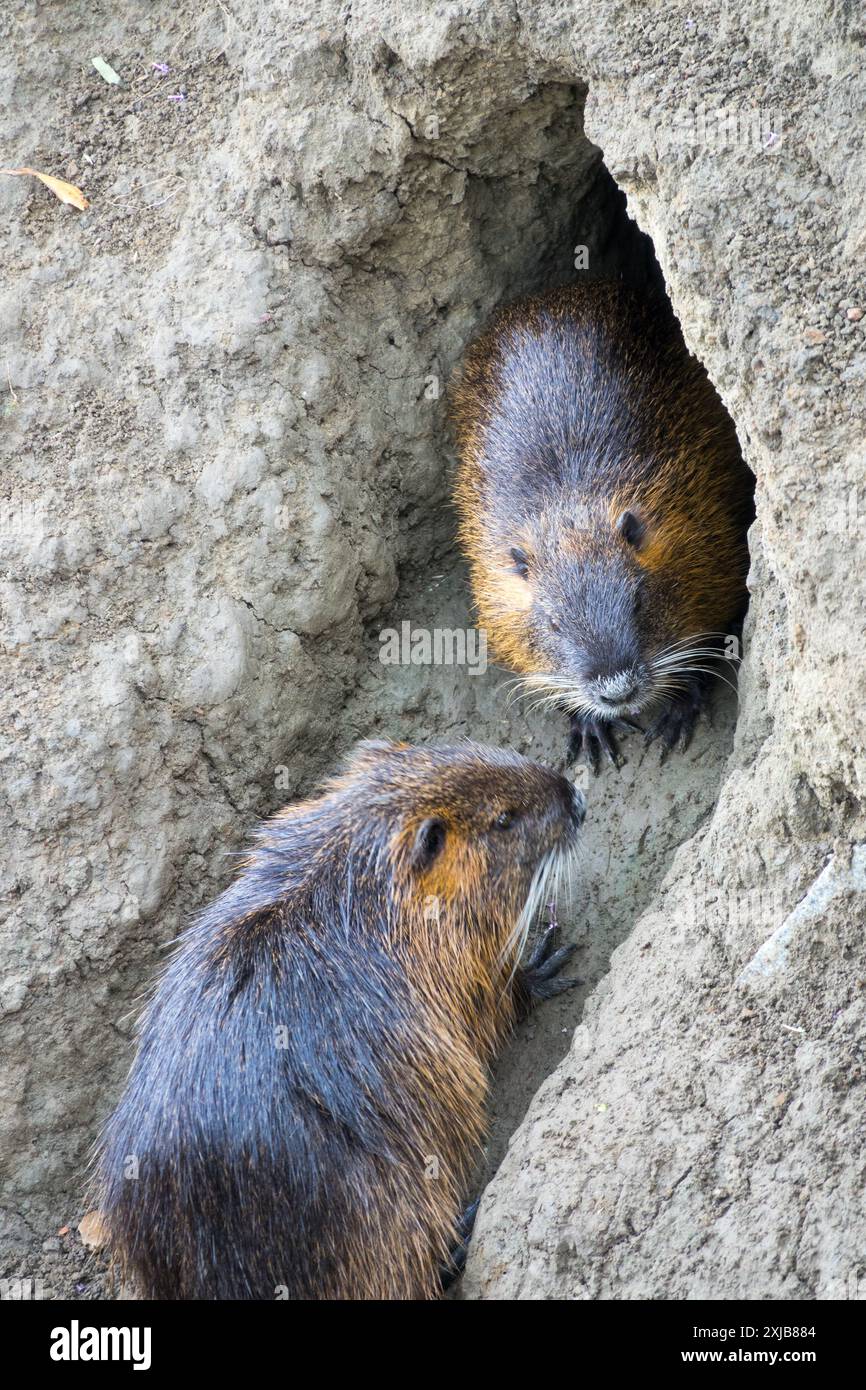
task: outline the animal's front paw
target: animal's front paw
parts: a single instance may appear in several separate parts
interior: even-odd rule
[[[690,686],[681,696],[663,708],[647,730],[644,741],[647,745],[657,738],[662,742],[662,762],[670,751],[677,748],[684,752],[690,743],[698,717],[705,701],[705,690],[703,686],[695,684]]]
[[[632,720],[620,718],[607,720],[588,715],[579,714],[570,716],[570,738],[567,756],[568,763],[573,763],[582,755],[586,756],[596,775],[599,771],[602,756],[612,765],[618,768],[622,766],[624,760],[617,747],[615,735],[636,730],[643,733],[641,726]]]
[[[562,993],[583,983],[581,979],[574,977],[556,978],[563,967],[571,958],[577,949],[576,944],[570,943],[554,949],[557,931],[556,926],[550,926],[545,929],[525,966],[521,967],[518,973],[521,986],[530,1008],[535,1003]]]

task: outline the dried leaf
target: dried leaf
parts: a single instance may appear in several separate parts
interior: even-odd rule
[[[0,173],[17,176],[24,175],[34,176],[53,192],[58,199],[81,210],[87,209],[90,205],[88,200],[79,188],[73,185],[55,177],[29,167],[24,167],[16,169],[0,169]]]
[[[101,1213],[97,1210],[92,1210],[83,1217],[78,1227],[78,1232],[86,1248],[94,1250],[100,1249],[108,1242],[109,1234],[106,1224]]]
[[[107,83],[116,85],[121,83],[121,78],[113,68],[100,55],[91,59],[94,67]]]

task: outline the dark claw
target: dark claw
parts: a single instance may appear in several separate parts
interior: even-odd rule
[[[532,996],[535,1001],[546,1000],[568,991],[585,983],[584,979],[577,977],[567,977],[542,982],[534,987]]]
[[[601,756],[617,769],[625,762],[619,752],[614,735],[634,731],[643,732],[642,726],[630,718],[619,718],[606,720],[587,715],[572,715],[570,723],[570,738],[567,755],[568,761],[572,763],[585,753],[595,775],[599,771]]]
[[[556,928],[550,925],[541,936],[525,966],[520,969],[518,976],[520,987],[528,1009],[535,1002],[555,996],[583,983],[580,978],[555,979],[558,973],[577,950],[576,944],[568,943],[553,950],[556,937]]]
[[[661,761],[665,760],[669,753],[678,747],[682,752],[687,749],[691,740],[697,720],[704,703],[706,692],[705,687],[695,684],[679,698],[664,708],[647,730],[644,739],[645,745],[649,745],[655,738],[660,738],[662,744]]]
[[[465,1247],[472,1234],[480,1203],[480,1197],[476,1199],[466,1207],[458,1222],[457,1230],[459,1243]]]
[[[546,961],[552,949],[557,929],[554,925],[548,925],[540,936],[526,964],[526,970],[535,970]]]
[[[443,1292],[449,1288],[463,1272],[466,1262],[469,1242],[474,1226],[479,1206],[480,1199],[475,1199],[463,1212],[457,1224],[457,1242],[450,1252],[448,1263],[441,1269],[440,1279]]]
[[[544,962],[534,967],[534,979],[535,983],[549,980],[552,976],[556,975],[559,971],[573,955],[577,948],[575,943],[569,943],[550,953]]]

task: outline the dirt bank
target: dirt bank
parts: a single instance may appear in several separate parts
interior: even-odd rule
[[[629,746],[627,767],[592,786],[585,855],[565,929],[581,941],[584,987],[533,1018],[499,1066],[488,1173],[507,1155],[484,1201],[463,1294],[474,1297],[825,1297],[858,1284],[863,1246],[862,873],[864,742],[851,703],[862,699],[863,333],[860,299],[866,230],[859,178],[863,38],[829,5],[786,4],[758,17],[745,5],[648,4],[633,15],[604,0],[577,19],[559,7],[319,5],[314,21],[240,0],[205,6],[176,0],[131,19],[109,6],[74,3],[0,18],[5,165],[37,167],[83,187],[92,207],[79,214],[30,178],[0,178],[3,441],[6,786],[1,1095],[4,1272],[43,1279],[46,1292],[98,1293],[100,1277],[61,1228],[77,1218],[88,1143],[123,1080],[136,1001],[182,922],[227,882],[229,859],[256,818],[308,786],[355,738],[375,731],[416,739],[470,734],[556,759],[564,748],[560,723],[508,700],[503,673],[381,665],[378,634],[387,625],[466,626],[466,582],[454,551],[443,386],[467,339],[498,301],[573,275],[574,245],[587,245],[595,269],[618,265],[625,237],[601,155],[654,244],[684,331],[727,401],[759,486],[740,722],[729,698],[681,761]],[[729,108],[766,114],[728,147],[707,136],[707,113]],[[737,983],[759,946],[781,928],[783,951]],[[113,87],[91,65],[100,53],[123,78]]]

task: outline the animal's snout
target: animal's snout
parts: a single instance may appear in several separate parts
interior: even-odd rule
[[[628,667],[609,674],[605,673],[598,675],[595,680],[596,695],[600,705],[610,708],[615,708],[630,703],[639,697],[641,690],[641,680],[639,670],[634,667]]]
[[[620,693],[615,695],[607,694],[600,694],[601,703],[614,707],[627,702],[634,698],[638,692],[638,685],[636,682]]]

